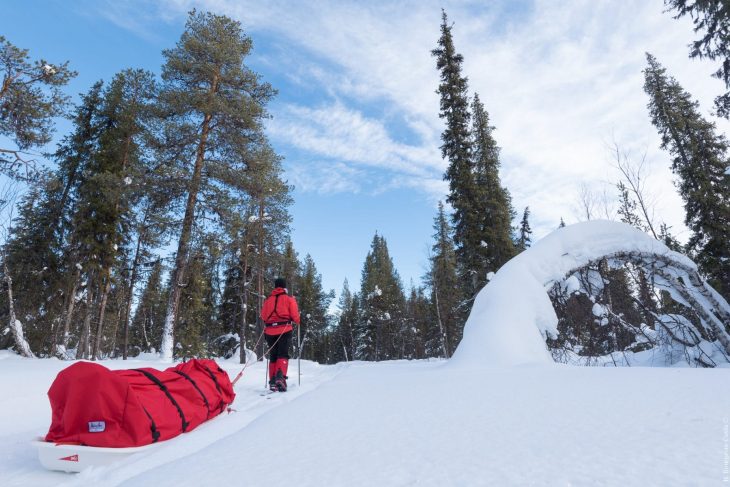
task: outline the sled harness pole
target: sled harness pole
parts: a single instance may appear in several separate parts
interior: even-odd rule
[[[242,369],[237,375],[232,382],[232,386],[236,387],[235,386],[236,383],[242,376],[247,367],[250,365],[250,361],[247,360]],[[258,346],[261,340],[264,335],[264,331],[262,331],[262,332],[257,340],[257,341],[253,348],[255,350]],[[240,345],[241,347],[245,347],[245,346],[242,342]]]

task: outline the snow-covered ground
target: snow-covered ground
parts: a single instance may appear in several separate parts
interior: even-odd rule
[[[50,408],[44,393],[64,363],[58,361],[22,359],[5,352],[0,357],[0,475],[1,486],[99,485],[158,486],[247,485],[257,486],[552,485],[722,485],[728,464],[728,420],[730,416],[730,391],[727,369],[658,368],[587,368],[556,365],[540,365],[511,367],[461,366],[446,362],[413,362],[355,363],[325,366],[304,362],[301,388],[294,382],[289,392],[262,398],[263,369],[260,363],[249,368],[237,387],[236,412],[220,417],[147,453],[110,466],[74,474],[52,473],[41,468],[30,440],[45,433],[50,422]],[[103,364],[112,368],[147,365],[163,367],[163,363],[108,361]],[[234,362],[222,363],[233,377],[239,368]]]
[[[56,360],[25,359],[0,350],[0,486],[205,486],[209,485],[284,486],[459,486],[504,485],[615,486],[730,485],[730,369],[706,369],[675,367],[575,367],[552,363],[541,332],[554,330],[556,318],[545,291],[551,280],[565,278],[565,273],[590,259],[628,248],[668,256],[691,270],[692,263],[626,226],[591,223],[559,230],[505,265],[476,299],[458,351],[450,361],[354,362],[329,366],[303,362],[301,387],[296,386],[296,364],[292,362],[289,393],[264,396],[264,364],[253,364],[236,387],[235,412],[217,418],[195,430],[112,465],[67,475],[43,470],[30,440],[45,434],[50,423],[50,407],[45,394],[56,374],[69,363]],[[101,362],[111,368],[150,366],[164,368],[168,365],[151,358],[144,360]],[[240,368],[234,361],[220,362],[233,378]],[[641,363],[653,363],[647,355]]]

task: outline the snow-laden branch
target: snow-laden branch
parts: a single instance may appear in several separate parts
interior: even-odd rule
[[[475,364],[510,365],[539,362],[552,363],[553,359],[546,345],[545,338],[556,338],[558,319],[548,293],[555,284],[565,282],[577,271],[605,259],[628,262],[640,267],[650,269],[658,276],[657,284],[696,311],[710,335],[721,343],[726,353],[730,355],[730,305],[701,278],[694,263],[684,255],[671,251],[662,243],[643,232],[623,223],[595,220],[558,229],[505,264],[476,298],[470,315],[465,326],[463,339],[453,357],[453,364]]]

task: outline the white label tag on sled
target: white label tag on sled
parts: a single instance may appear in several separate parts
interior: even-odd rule
[[[105,421],[93,421],[88,423],[89,432],[91,433],[104,432],[105,430]]]

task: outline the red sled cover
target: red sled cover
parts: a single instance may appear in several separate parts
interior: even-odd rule
[[[236,397],[228,375],[211,359],[195,359],[161,371],[151,368],[112,370],[93,362],[78,362],[61,371],[51,386],[48,393],[52,409],[52,422],[45,441],[99,447],[135,447],[169,439],[194,428],[221,413]]]

